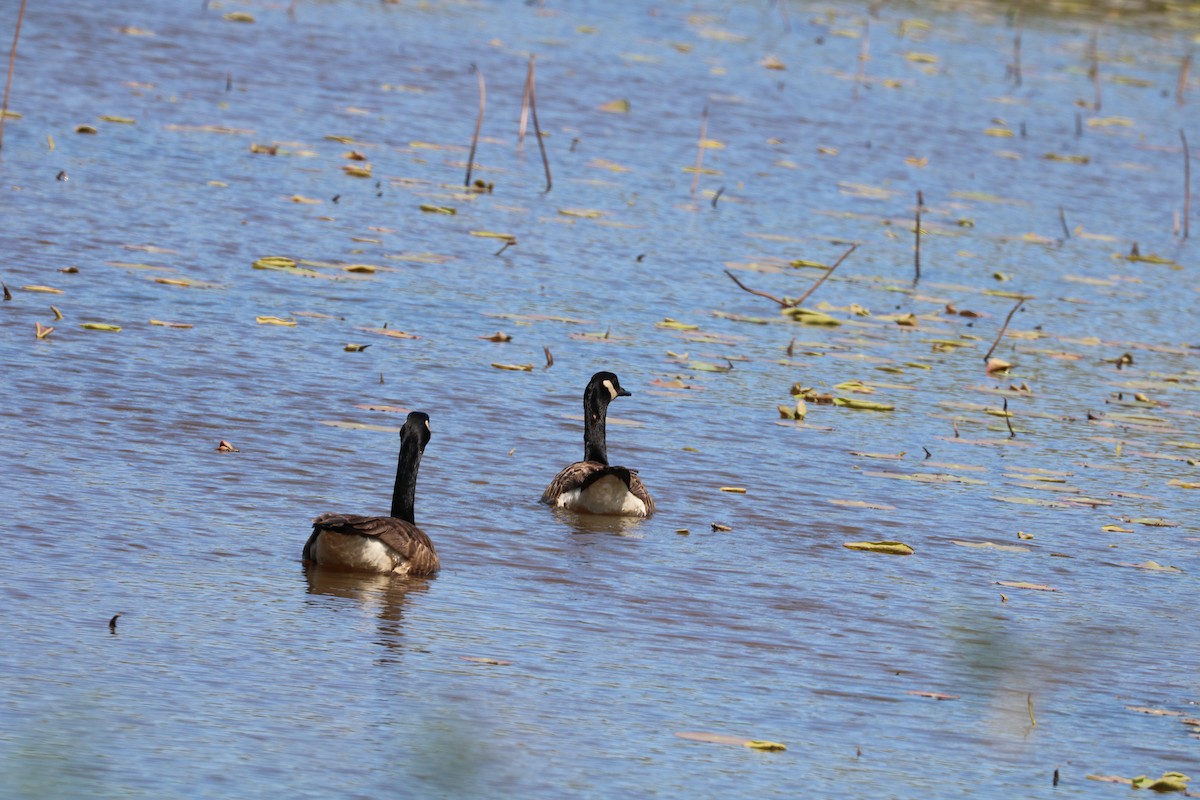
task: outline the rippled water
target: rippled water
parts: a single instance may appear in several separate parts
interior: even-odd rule
[[[613,9],[610,4],[366,3],[153,4],[83,0],[66,9],[30,3],[22,34],[3,153],[4,280],[15,296],[0,305],[0,354],[6,367],[0,457],[9,521],[0,582],[6,643],[0,652],[0,795],[21,797],[478,796],[1049,796],[1054,790],[1105,798],[1129,790],[1084,777],[1200,770],[1191,727],[1129,706],[1196,714],[1196,520],[1187,483],[1198,482],[1195,247],[1172,233],[1184,200],[1179,128],[1195,124],[1196,77],[1176,103],[1178,68],[1200,28],[1185,16],[1114,19],[1026,17],[1022,24],[1022,84],[1009,79],[1014,22],[992,6],[747,4]],[[418,490],[417,519],[438,545],[444,572],[425,582],[304,572],[298,560],[310,518],[323,511],[386,511],[401,417],[368,404],[421,408],[434,419]],[[612,368],[634,395],[612,406],[609,455],[640,470],[660,509],[646,522],[578,518],[537,505],[544,484],[580,451],[580,394],[588,375]],[[784,322],[771,301],[738,291],[721,269],[770,294],[798,296],[820,273],[786,266],[797,257],[830,263],[853,241],[860,247],[806,305],[828,302],[839,328]],[[515,144],[528,53],[537,52],[537,104],[555,181],[548,194],[533,138]],[[794,384],[896,405],[888,414],[810,404],[806,423],[778,419]],[[486,75],[489,103],[475,169],[494,194],[459,194],[478,99],[472,64]],[[985,375],[982,358],[1014,301],[994,290],[1029,295],[996,353],[1016,364],[1009,377]],[[786,742],[785,754],[685,741],[677,732],[706,731]],[[250,268],[267,254],[320,262],[317,279]],[[843,542],[886,538],[914,546],[908,558],[847,551]],[[912,212],[923,190],[922,280],[912,286]],[[703,108],[711,140],[695,198],[690,191]],[[1026,382],[1033,393],[1007,393],[1016,437],[1010,439],[995,388]],[[343,174],[348,150],[367,156],[371,180]],[[1134,245],[1180,266],[1115,260]],[[1087,72],[1096,33],[1102,108]],[[832,387],[852,378],[876,384],[868,397]],[[386,325],[421,337],[402,341],[358,329]],[[1051,585],[1055,593],[995,585],[1000,580]],[[699,333],[656,326],[666,317],[701,326]],[[515,235],[506,250],[471,231]],[[295,328],[255,324],[265,315],[295,319]],[[532,373],[496,370],[491,363],[534,364]],[[120,333],[81,329],[84,321],[121,325]],[[227,11],[251,11],[254,25],[224,20]],[[420,212],[421,203],[456,208],[456,216]],[[1023,553],[953,543],[1023,545]],[[1120,567],[1151,561],[1182,573]],[[880,317],[914,312],[916,328]],[[598,107],[628,98],[628,115]],[[982,317],[948,316],[946,302]]]

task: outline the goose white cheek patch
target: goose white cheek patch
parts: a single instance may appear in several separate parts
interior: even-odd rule
[[[606,380],[602,383],[608,390],[610,393],[610,400],[616,399],[619,394],[617,390],[614,387],[611,381]]]

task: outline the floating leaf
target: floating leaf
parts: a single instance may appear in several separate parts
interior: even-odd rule
[[[290,326],[296,326],[297,322],[293,319],[282,318],[275,316],[264,315],[262,316],[256,316],[256,323],[263,325]]]
[[[782,309],[781,313],[787,316],[790,316],[792,320],[806,325],[821,326],[838,326],[842,323],[835,318],[824,313],[810,309],[796,307]]]
[[[491,232],[489,231],[470,231],[469,234],[473,236],[487,238],[493,238],[505,240],[514,243],[516,242],[516,238],[513,234]]]
[[[98,133],[98,130],[93,126],[85,124],[81,124],[76,126],[74,130],[77,134],[94,135]]]
[[[235,11],[233,12],[228,12],[223,15],[223,18],[228,21],[242,23],[255,23],[255,18],[251,13]]]
[[[1031,552],[1030,548],[1019,545],[1009,545],[997,544],[989,541],[979,542],[970,542],[958,540],[951,540],[952,544],[965,547],[993,549],[1005,552]]]
[[[899,555],[910,555],[914,553],[913,547],[901,542],[895,541],[861,541],[857,542],[844,542],[842,546],[848,549],[881,553]]]
[[[455,208],[447,206],[442,206],[430,204],[421,204],[419,207],[420,210],[427,213],[434,213],[448,215],[456,215],[457,211]]]
[[[854,500],[828,499],[827,502],[840,506],[854,508],[863,508],[877,510],[895,510],[895,506],[879,503],[873,503],[865,501]]]
[[[382,327],[359,327],[357,330],[399,339],[417,339],[421,337],[411,334],[401,330]]]
[[[1200,489],[1200,482],[1188,482],[1176,479],[1169,480],[1167,485],[1185,489]]]
[[[558,214],[569,217],[591,219],[597,219],[603,217],[603,212],[597,210],[587,209],[578,209],[567,208],[563,209],[558,209]]]
[[[726,487],[720,487],[719,491],[724,492],[742,494],[746,494],[747,489],[741,487],[724,486]]]
[[[701,326],[694,324],[684,323],[671,318],[664,318],[664,320],[656,324],[655,327],[677,330],[690,331],[699,330]]]
[[[158,326],[179,329],[188,329],[193,328],[193,325],[189,323],[185,323],[165,321],[150,319],[149,324],[154,326]]]
[[[348,164],[342,166],[343,172],[349,176],[363,178],[368,178],[372,177],[372,170],[370,164],[365,164],[361,166],[356,164]]]
[[[369,344],[365,344],[347,343],[343,349],[347,352],[362,352],[370,346]]]
[[[319,420],[319,423],[328,426],[351,430],[360,430],[393,433],[398,433],[401,428],[363,423],[333,420]]]
[[[630,110],[630,102],[626,99],[617,99],[601,105],[598,110],[611,113],[628,113]]]
[[[52,287],[41,285],[25,285],[20,287],[20,288],[25,291],[58,294],[64,294],[63,290]]]
[[[105,323],[87,322],[80,325],[81,328],[92,330],[115,332],[120,332],[122,328],[116,325]]]
[[[503,370],[532,372],[534,368],[533,364],[507,364],[492,362],[491,366],[495,368]]]
[[[1059,589],[1046,585],[1026,582],[1014,581],[996,581],[996,584],[1012,588],[1016,588],[1040,591],[1053,592],[1058,592]]]
[[[781,743],[766,740],[750,739],[722,734],[702,732],[676,732],[675,736],[688,740],[719,744],[723,744],[748,747],[754,749],[770,751],[786,751],[786,746]]]
[[[1042,157],[1047,160],[1071,163],[1082,164],[1086,164],[1090,163],[1090,156],[1084,155],[1061,154],[1052,152],[1048,152]]]
[[[882,403],[854,398],[849,398],[835,397],[833,401],[835,405],[854,409],[880,411],[894,411],[894,405],[886,403]]]
[[[1182,570],[1174,566],[1162,565],[1152,559],[1141,563],[1119,562],[1120,566],[1130,567],[1154,571],[1173,573],[1182,573]]]
[[[1160,778],[1154,779],[1144,775],[1131,779],[1131,785],[1136,789],[1146,789],[1159,792],[1187,792],[1190,777],[1180,772],[1169,771],[1164,773]]]

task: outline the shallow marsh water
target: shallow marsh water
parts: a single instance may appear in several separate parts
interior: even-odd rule
[[[1192,727],[1134,706],[1197,715],[1196,518],[1188,484],[1197,482],[1196,247],[1171,231],[1182,202],[1181,126],[1198,142],[1196,76],[1176,103],[1178,67],[1200,30],[1184,15],[1121,19],[1029,17],[1022,24],[1022,84],[1006,77],[1015,28],[997,6],[808,4],[665,5],[614,10],[610,4],[368,3],[154,4],[82,0],[67,10],[29,4],[2,153],[4,279],[15,298],[0,305],[0,348],[5,376],[0,461],[9,513],[0,583],[6,644],[0,651],[0,795],[48,797],[457,796],[1117,796],[1129,789],[1084,777],[1200,770]],[[387,510],[400,417],[370,404],[425,409],[434,424],[418,487],[417,519],[438,545],[445,571],[427,582],[305,573],[297,561],[312,515]],[[580,392],[589,375],[610,368],[634,394],[612,406],[610,456],[641,471],[660,509],[646,522],[573,518],[536,504],[545,483],[580,451]],[[860,247],[810,300],[843,323],[826,329],[785,322],[773,302],[738,290],[721,270],[773,295],[799,296],[820,273],[787,266],[795,258],[831,263],[852,241]],[[534,140],[514,144],[528,53],[537,52],[537,105],[555,180],[547,195]],[[778,418],[795,384],[895,405],[889,414],[810,404],[804,424]],[[496,190],[476,197],[459,192],[477,103],[473,63],[487,76],[489,102],[475,172]],[[1015,301],[996,290],[1030,296],[995,353],[1015,364],[1009,376],[985,375],[982,357]],[[786,742],[783,754],[685,741],[675,732],[708,731]],[[269,254],[313,261],[319,278],[250,268]],[[913,287],[912,218],[917,190],[924,191],[922,281]],[[847,551],[845,541],[890,539],[914,546],[909,558]],[[710,139],[696,197],[689,193],[703,108]],[[366,155],[372,179],[344,174],[348,150]],[[1183,267],[1117,259],[1134,245]],[[1093,31],[1099,50],[1101,109],[1088,73]],[[404,341],[361,330],[385,325],[421,337]],[[876,385],[869,396],[833,387],[852,378]],[[997,586],[997,580],[1051,585],[1055,592]],[[295,319],[294,328],[256,324],[258,315]],[[699,332],[658,326],[665,317],[700,326]],[[81,329],[83,321],[121,325],[120,333]],[[534,364],[533,372],[499,371],[491,363]],[[420,212],[420,204],[455,207],[455,216]],[[250,11],[254,24],[226,21],[227,11]],[[996,413],[1007,398],[1015,439]],[[1154,561],[1179,573],[1119,566]],[[914,312],[915,328],[883,317]],[[626,98],[629,114],[599,110]],[[36,341],[35,321],[57,329]]]

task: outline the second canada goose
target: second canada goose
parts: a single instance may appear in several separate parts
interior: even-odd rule
[[[400,432],[401,443],[390,516],[372,516],[326,513],[314,518],[312,532],[303,549],[304,562],[337,569],[419,576],[431,575],[439,570],[440,564],[431,540],[414,522],[415,485],[421,457],[431,434],[428,414],[414,411],[409,414]]]
[[[609,465],[606,450],[606,419],[608,404],[618,397],[632,395],[621,387],[617,376],[610,372],[598,372],[591,379],[584,390],[584,458],[560,471],[543,493],[542,502],[569,510],[606,515],[649,517],[654,511],[654,503],[636,472],[625,467]]]

